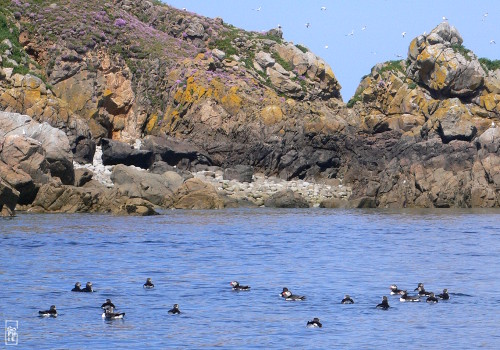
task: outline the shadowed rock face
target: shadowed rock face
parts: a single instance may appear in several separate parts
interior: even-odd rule
[[[131,165],[146,169],[150,167],[153,163],[153,154],[151,151],[143,150],[138,150],[127,144],[122,142],[108,139],[102,139],[102,160],[104,165],[114,165],[118,164]]]

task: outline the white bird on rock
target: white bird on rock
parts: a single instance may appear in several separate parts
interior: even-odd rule
[[[492,122],[491,125],[492,128],[495,128],[495,122]]]

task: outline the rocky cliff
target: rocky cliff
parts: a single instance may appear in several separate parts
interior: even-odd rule
[[[44,154],[36,173],[20,169],[22,181],[0,166],[0,174],[7,204],[19,192],[19,203],[47,209],[41,196],[43,186],[54,186],[52,179],[60,179],[59,187],[75,185],[74,163],[92,163],[96,146],[102,144],[105,164],[122,164],[177,172],[184,176],[182,188],[166,185],[161,200],[133,186],[133,176],[114,175],[115,191],[128,198],[140,198],[153,205],[167,207],[198,207],[178,204],[192,193],[202,193],[209,207],[223,207],[231,201],[213,189],[187,179],[184,173],[246,166],[252,172],[273,175],[285,180],[302,179],[350,189],[341,196],[324,200],[323,206],[436,207],[499,206],[499,133],[493,123],[499,119],[500,86],[498,62],[480,59],[464,47],[459,31],[444,21],[428,35],[416,37],[410,44],[407,60],[378,64],[361,82],[354,97],[346,105],[342,100],[339,84],[327,63],[304,47],[286,42],[280,29],[272,29],[265,33],[246,32],[227,24],[220,18],[210,19],[153,1],[121,0],[58,1],[0,0],[0,110],[27,115],[32,121],[15,120],[20,125],[37,123],[57,129],[65,136],[64,157],[55,158],[30,129],[14,129],[1,125],[2,163],[11,164],[12,133],[16,134],[33,154]],[[99,211],[106,207],[99,198],[93,210]],[[142,139],[141,147],[126,146]]]

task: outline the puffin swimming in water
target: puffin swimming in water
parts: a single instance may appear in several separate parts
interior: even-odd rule
[[[387,296],[383,296],[383,299],[381,303],[376,306],[376,308],[380,308],[381,309],[386,310],[390,307],[388,301]]]
[[[171,309],[167,312],[170,314],[179,314],[181,313],[179,309],[179,305],[178,304],[174,304],[172,309]]]
[[[445,289],[444,288],[442,293],[437,295],[437,297],[443,300],[449,300],[450,298],[449,293],[448,295],[448,291],[449,290]]]
[[[125,313],[115,313],[114,311],[114,307],[110,307],[106,308],[102,315],[102,317],[108,320],[117,319],[122,319],[125,315]]]
[[[230,286],[231,285],[233,290],[236,291],[249,291],[251,287],[249,286],[244,286],[240,285],[238,281],[234,281],[230,282]]]
[[[344,298],[341,302],[343,304],[354,304],[354,301],[347,293]]]
[[[92,285],[92,283],[91,282],[87,282],[86,285],[86,287],[80,291],[84,292],[94,292]]]
[[[104,302],[101,306],[101,308],[105,310],[111,307],[114,308],[115,308],[115,306],[111,301],[111,299],[106,299],[105,304]]]
[[[308,321],[306,327],[311,328],[320,328],[322,327],[322,323],[321,323],[319,318],[315,318],[311,321]]]
[[[49,310],[40,311],[38,312],[40,317],[57,317],[58,314],[57,313],[56,307],[55,305],[51,305]]]
[[[289,288],[284,287],[282,292],[281,295],[280,293],[281,297],[285,298],[286,301],[297,301],[304,300],[307,298],[304,296],[296,295],[292,294],[292,292],[287,289]]]
[[[152,280],[151,278],[147,278],[146,283],[144,283],[143,288],[150,289],[154,288],[154,283],[153,285]]]
[[[81,288],[81,284],[80,282],[76,282],[74,288],[70,291],[75,292],[83,292],[83,289]]]

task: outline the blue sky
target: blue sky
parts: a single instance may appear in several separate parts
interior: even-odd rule
[[[167,4],[209,17],[222,17],[226,22],[246,30],[262,31],[281,25],[285,40],[306,46],[329,63],[342,87],[341,91],[344,101],[350,100],[362,76],[369,73],[371,68],[378,62],[400,59],[396,55],[401,55],[406,58],[409,44],[412,39],[423,32],[429,32],[442,21],[443,15],[458,29],[464,40],[464,45],[481,57],[500,60],[500,0],[436,0],[432,1],[378,0],[301,0],[248,1],[228,0],[162,0]],[[499,44],[489,44],[493,39]],[[305,23],[310,23],[310,27],[306,28]],[[354,35],[346,35],[354,31]],[[327,10],[320,10],[324,6]],[[405,38],[401,35],[406,32]],[[260,7],[260,11],[254,10]]]

